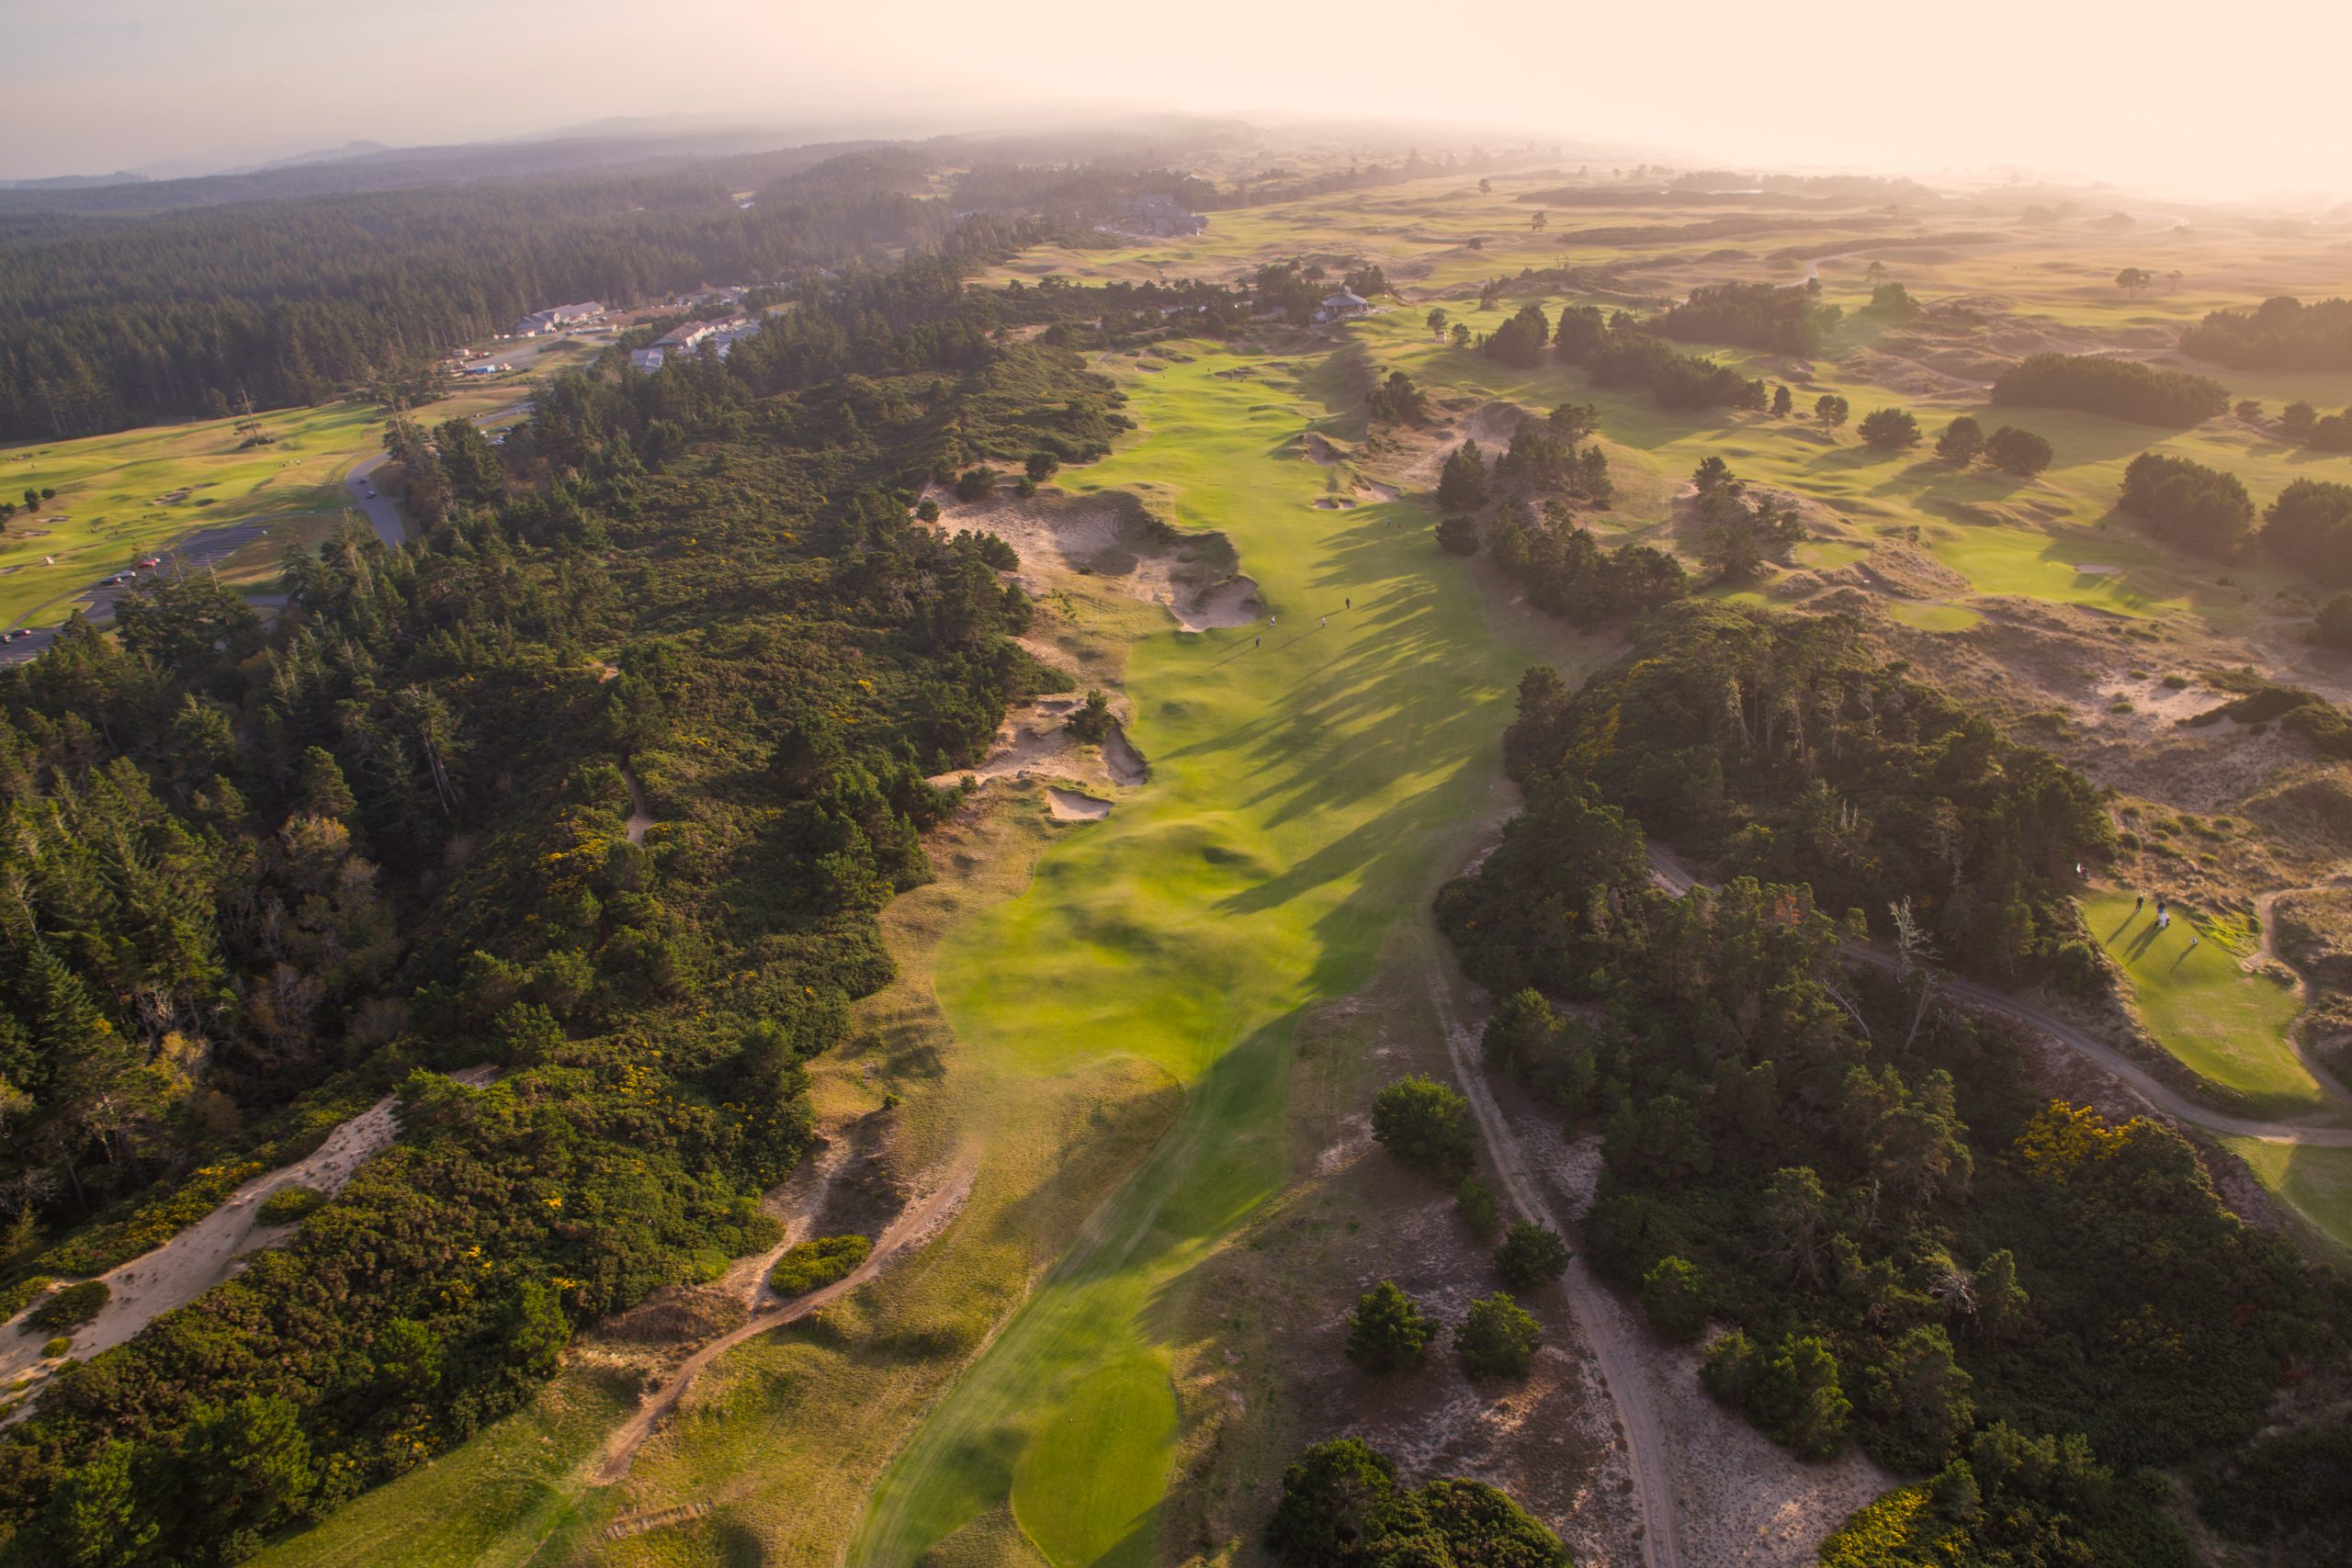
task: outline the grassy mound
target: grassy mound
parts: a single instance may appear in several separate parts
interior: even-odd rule
[[[46,1299],[27,1316],[25,1326],[28,1331],[37,1330],[53,1333],[71,1329],[91,1321],[105,1308],[110,1299],[110,1291],[104,1281],[93,1280],[65,1286]]]
[[[781,1295],[797,1296],[833,1283],[846,1277],[866,1259],[873,1247],[869,1237],[853,1235],[812,1239],[791,1247],[775,1265],[770,1275],[770,1285]]]

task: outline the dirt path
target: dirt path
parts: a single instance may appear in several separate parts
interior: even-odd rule
[[[338,1125],[310,1156],[245,1181],[210,1213],[184,1228],[158,1247],[97,1277],[109,1287],[109,1301],[97,1316],[73,1331],[71,1355],[84,1360],[131,1339],[157,1317],[189,1303],[238,1271],[245,1256],[290,1238],[298,1225],[260,1225],[254,1215],[260,1201],[286,1186],[307,1186],[332,1195],[347,1184],[362,1162],[391,1143],[398,1130],[394,1096],[386,1096],[364,1112]],[[0,1330],[0,1383],[14,1384],[44,1361],[42,1335],[13,1332],[23,1314]],[[458,1081],[480,1086],[495,1076],[495,1068],[484,1066],[450,1075]],[[30,1414],[30,1400],[17,1415]]]
[[[794,1298],[775,1300],[739,1327],[710,1342],[684,1360],[643,1403],[638,1412],[607,1440],[592,1474],[595,1485],[612,1485],[627,1478],[636,1452],[663,1417],[676,1407],[702,1371],[719,1356],[755,1337],[800,1319],[849,1294],[872,1279],[899,1252],[928,1240],[950,1219],[970,1191],[977,1168],[967,1162],[921,1201],[910,1205],[892,1222],[863,1264],[838,1282]],[[771,1296],[764,1266],[756,1277],[755,1300]],[[763,1259],[768,1268],[797,1238],[788,1231],[786,1243]]]
[[[2222,1135],[2251,1138],[2268,1143],[2330,1147],[2352,1147],[2352,1128],[2326,1128],[2240,1117],[2204,1106],[2163,1081],[2117,1048],[2032,1004],[1973,981],[1952,977],[1942,982],[1946,994],[2047,1035],[2126,1083],[2169,1118]],[[1671,893],[1680,894],[1695,885],[1695,875],[1668,850],[1654,841],[1646,846],[1654,880]],[[1864,943],[1841,943],[1846,956],[1886,967],[1894,967],[1894,957]],[[2266,933],[2267,908],[2264,906]]]
[[[625,829],[628,840],[633,844],[641,844],[647,831],[653,824],[649,804],[639,781],[632,769],[623,766],[621,773],[628,790],[631,808]]]
[[[1638,1337],[1643,1331],[1577,1255],[1561,1280],[1571,1313],[1588,1337],[1605,1389],[1615,1408],[1627,1453],[1635,1511],[1641,1521],[1642,1560],[1647,1568],[1680,1568],[1680,1512],[1666,1438]],[[1566,1236],[1573,1232],[1551,1208],[1512,1128],[1487,1085],[1476,1037],[1461,1021],[1454,973],[1438,952],[1433,934],[1420,932],[1430,989],[1458,1081],[1472,1106],[1509,1205],[1521,1215]]]

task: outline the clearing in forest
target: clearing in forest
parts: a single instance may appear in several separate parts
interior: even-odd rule
[[[2345,1100],[2318,1080],[2299,1056],[2289,1035],[2301,1004],[2293,986],[2274,974],[2247,968],[2216,931],[2201,926],[2185,910],[2177,910],[2168,929],[2157,931],[2154,900],[2135,910],[2132,896],[2104,892],[2081,900],[2089,930],[2125,972],[2142,1021],[2156,1042],[2211,1087],[2211,1098],[2234,1110],[2290,1119],[2341,1118]]]

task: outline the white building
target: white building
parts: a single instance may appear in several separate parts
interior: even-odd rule
[[[516,325],[511,336],[525,337],[540,335],[567,327],[599,319],[606,313],[602,302],[586,301],[550,308],[523,318]]]

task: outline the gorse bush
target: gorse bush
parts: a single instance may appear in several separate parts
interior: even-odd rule
[[[1422,1076],[1413,1076],[1386,1086],[1375,1097],[1371,1110],[1374,1140],[1403,1163],[1441,1175],[1459,1174],[1469,1167],[1476,1149],[1468,1104],[1454,1089]]]
[[[1374,1373],[1394,1372],[1419,1365],[1437,1326],[1393,1281],[1384,1280],[1360,1299],[1350,1315],[1345,1352],[1351,1360]]]
[[[1477,1482],[1438,1478],[1415,1490],[1399,1484],[1392,1461],[1357,1438],[1315,1444],[1284,1471],[1281,1498],[1264,1533],[1267,1543],[1284,1568],[1369,1568],[1374,1564],[1415,1564],[1424,1568],[1570,1568],[1570,1558],[1555,1536],[1503,1493]]]
[[[257,1205],[254,1211],[255,1223],[265,1225],[279,1225],[298,1223],[318,1211],[327,1201],[326,1194],[315,1189],[298,1185],[290,1185],[273,1191]]]
[[[1495,1252],[1495,1263],[1498,1275],[1510,1291],[1522,1293],[1538,1289],[1560,1278],[1572,1258],[1566,1243],[1556,1232],[1532,1222],[1521,1222],[1513,1225]]]
[[[768,1275],[770,1287],[782,1296],[797,1296],[842,1280],[857,1269],[872,1253],[873,1240],[858,1234],[810,1239],[788,1248]]]
[[[1476,1380],[1522,1378],[1531,1371],[1541,1338],[1540,1324],[1506,1293],[1498,1292],[1473,1302],[1454,1332],[1455,1349],[1464,1371]]]

